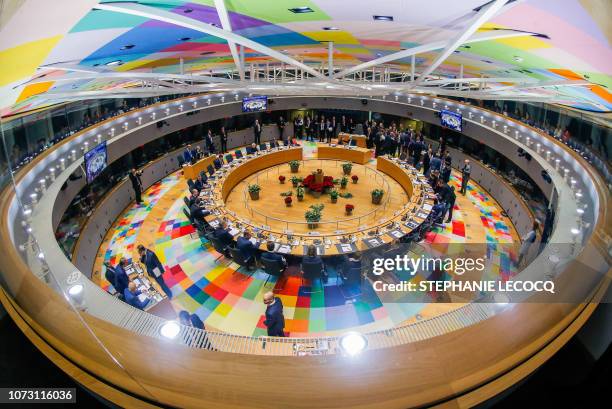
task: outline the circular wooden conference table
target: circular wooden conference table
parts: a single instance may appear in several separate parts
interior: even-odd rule
[[[210,187],[200,192],[210,213],[205,219],[211,226],[217,227],[222,220],[227,221],[230,233],[236,238],[242,235],[245,230],[250,230],[260,249],[265,251],[267,241],[275,241],[275,252],[297,256],[303,256],[308,246],[314,244],[320,256],[333,256],[368,250],[394,242],[411,233],[423,223],[429,215],[433,206],[434,194],[425,177],[405,162],[385,157],[377,157],[376,171],[384,177],[390,178],[404,190],[408,199],[406,203],[395,209],[390,209],[382,219],[377,220],[369,219],[370,223],[359,223],[352,229],[330,231],[325,229],[320,232],[315,229],[308,231],[296,231],[281,227],[297,223],[274,217],[274,209],[270,209],[270,218],[274,221],[266,225],[258,223],[251,218],[248,207],[228,208],[226,201],[228,197],[237,186],[252,175],[269,168],[287,163],[293,160],[304,161],[302,147],[281,147],[250,155],[225,165],[215,173],[215,178],[209,179]],[[349,148],[323,144],[318,144],[316,160],[325,160],[348,161],[363,165],[372,159],[372,150],[355,147]],[[351,200],[357,207],[362,203],[370,203],[371,197],[369,192],[366,197],[356,197]]]

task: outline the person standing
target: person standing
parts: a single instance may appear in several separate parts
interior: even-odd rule
[[[207,150],[208,150],[209,154],[215,153],[215,149],[212,135],[212,131],[209,129],[205,138],[205,142]]]
[[[137,204],[141,204],[142,202],[141,193],[142,195],[142,183],[141,179],[142,171],[138,171],[136,168],[132,168],[132,169],[129,174],[129,176],[133,189],[134,189],[136,202]]]
[[[471,171],[471,167],[469,159],[465,159],[463,167],[461,168],[462,176],[462,180],[460,193],[463,195],[467,194],[466,193],[467,187],[470,177]]]
[[[260,144],[261,132],[262,132],[261,125],[258,119],[255,119],[254,126],[253,124],[254,139],[254,143],[258,145]]]
[[[305,122],[304,125],[304,139],[309,140],[311,140],[312,136],[312,122],[310,116],[306,116]]]
[[[532,246],[535,242],[537,238],[537,233],[539,226],[538,220],[534,220],[531,230],[526,233],[521,239],[521,246],[519,252],[519,256],[517,266],[521,267],[526,260]]]
[[[319,142],[323,142],[325,137],[325,133],[326,125],[325,118],[323,115],[320,120],[318,128],[318,132]]]
[[[454,186],[450,186],[450,191],[447,197],[448,202],[447,203],[448,213],[448,217],[446,221],[446,223],[450,223],[452,221],[452,217],[454,206],[456,201],[456,197],[455,190]]]
[[[122,298],[124,295],[124,291],[128,286],[129,282],[129,278],[125,269],[127,266],[127,260],[123,257],[119,260],[119,264],[115,268],[115,280],[113,284],[116,290]]]
[[[332,133],[333,135],[333,128],[331,120],[328,118],[326,122],[325,137],[326,144],[327,143],[331,143]]]
[[[284,118],[281,115],[277,123],[279,134],[278,140],[284,140],[283,135],[284,137],[284,133],[285,127],[286,126]]]
[[[425,154],[423,158],[423,174],[426,176],[428,176],[429,166],[430,168],[430,162],[433,154],[431,148],[425,153]]]
[[[285,337],[284,330],[285,322],[284,318],[282,301],[278,297],[274,297],[273,292],[266,292],[263,297],[263,301],[266,306],[264,326],[265,324],[267,328],[267,335],[270,336]]]
[[[226,131],[224,126],[222,126],[220,132],[220,134],[221,150],[224,155],[227,151],[227,144],[228,136],[227,131]]]
[[[145,267],[149,276],[153,277],[170,300],[172,297],[172,292],[166,284],[163,278],[164,268],[163,266],[154,252],[150,250],[145,248],[141,243],[137,248],[140,256],[140,261]]]

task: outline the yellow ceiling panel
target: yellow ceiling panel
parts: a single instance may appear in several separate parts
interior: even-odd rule
[[[0,51],[0,64],[2,68],[0,71],[0,86],[4,86],[13,82],[30,77],[35,71],[38,66],[43,63],[48,54],[63,36],[60,35],[27,43],[8,49]]]
[[[317,41],[332,41],[338,44],[361,44],[352,34],[344,31],[314,31],[312,32],[303,32],[302,34],[313,39]]]

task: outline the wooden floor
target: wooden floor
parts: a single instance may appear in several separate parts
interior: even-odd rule
[[[278,230],[291,230],[296,233],[309,233],[304,215],[311,205],[323,203],[322,219],[316,231],[323,234],[332,233],[337,230],[347,230],[376,225],[380,219],[393,216],[394,212],[400,210],[409,200],[408,195],[400,185],[385,174],[376,171],[375,162],[364,165],[354,164],[351,174],[359,176],[358,184],[350,182],[344,190],[338,184],[336,188],[340,194],[349,193],[354,196],[350,198],[339,197],[337,203],[332,203],[328,194],[322,194],[318,199],[306,192],[303,202],[298,202],[296,195],[296,190],[290,181],[292,175],[304,178],[317,169],[323,169],[324,175],[339,179],[343,176],[340,161],[326,160],[306,160],[297,174],[292,174],[286,164],[276,166],[252,175],[234,188],[230,193],[226,201],[227,208],[243,219]],[[250,199],[247,190],[248,184],[258,183],[262,188],[259,200],[254,201]],[[379,187],[386,192],[381,205],[372,204],[370,191]],[[292,207],[286,207],[282,193],[290,191],[293,195]],[[345,207],[347,203],[353,204],[355,208],[351,217],[345,215]],[[287,179],[282,185],[278,179],[279,175],[284,175]]]

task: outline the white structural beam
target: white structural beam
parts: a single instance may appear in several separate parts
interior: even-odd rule
[[[331,79],[333,76],[334,69],[333,66],[333,42],[329,40],[328,45],[328,77]]]
[[[415,86],[421,84],[426,78],[430,74],[450,56],[459,46],[463,44],[469,39],[471,35],[475,33],[478,28],[492,17],[506,4],[507,0],[496,0],[481,9],[471,20],[466,28],[447,43],[442,51],[430,66],[422,72],[414,83]]]
[[[111,3],[99,4],[94,7],[97,9],[110,11],[147,18],[168,23],[187,28],[224,39],[247,47],[258,52],[269,56],[278,60],[297,67],[316,77],[325,78],[322,74],[308,66],[284,54],[249,39],[231,32],[199,21],[179,14],[173,13],[156,8],[134,3],[121,3]]]
[[[144,80],[157,80],[159,81],[172,80],[213,83],[232,84],[238,85],[239,82],[227,78],[197,75],[183,75],[159,73],[131,72],[119,72],[102,70],[98,71],[92,70],[87,72],[86,68],[81,69],[77,68],[75,69],[70,66],[66,67],[58,65],[47,66],[39,67],[39,69],[54,70],[61,70],[71,72],[61,77],[53,78],[52,81],[57,82],[64,82],[84,80],[111,79]],[[50,81],[50,77],[38,77],[23,84],[34,84]]]
[[[443,41],[434,42],[414,47],[394,53],[382,56],[376,59],[362,63],[344,70],[335,74],[333,78],[341,78],[352,73],[368,69],[375,66],[424,53],[433,51],[444,48],[447,43]],[[519,32],[511,30],[497,30],[493,32],[482,32],[476,33],[470,38],[463,43],[466,44],[492,40],[536,35],[535,33],[525,32]]]
[[[231,32],[232,30],[231,24],[226,6],[225,5],[225,0],[213,0],[223,29]],[[237,48],[236,44],[232,41],[228,40],[228,44],[231,53],[241,81],[245,80],[244,79],[244,69]]]

